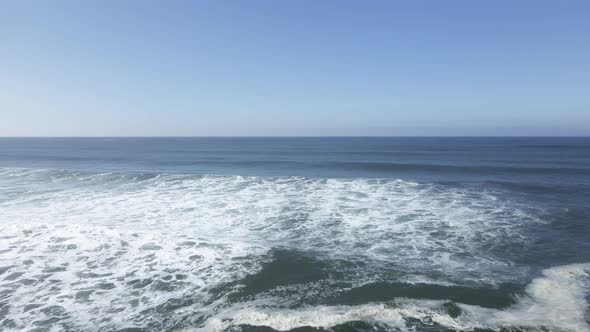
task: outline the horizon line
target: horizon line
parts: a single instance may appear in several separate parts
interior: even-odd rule
[[[127,136],[115,135],[99,135],[77,136],[60,135],[50,136],[45,135],[33,136],[26,136],[0,136],[0,139],[11,138],[590,138],[590,135],[265,135],[238,135],[234,136],[228,135],[144,135],[131,135]]]

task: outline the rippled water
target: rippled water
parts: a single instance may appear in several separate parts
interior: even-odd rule
[[[590,139],[442,139],[440,143],[427,139],[0,139],[0,326],[2,330],[61,331],[319,331],[460,331],[512,329],[527,331],[589,331],[590,247]]]

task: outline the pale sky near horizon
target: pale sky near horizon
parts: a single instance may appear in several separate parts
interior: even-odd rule
[[[219,1],[4,1],[0,2],[0,136],[136,136],[403,135],[590,135],[590,1]]]

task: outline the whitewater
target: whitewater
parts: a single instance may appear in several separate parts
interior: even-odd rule
[[[453,186],[388,179],[323,179],[300,177],[258,177],[149,173],[99,172],[9,168],[1,170],[0,241],[0,319],[5,329],[17,331],[38,327],[53,330],[115,331],[124,329],[221,331],[244,326],[266,326],[282,332],[300,327],[331,328],[358,321],[386,330],[411,330],[435,325],[456,330],[512,328],[587,331],[589,263],[548,267],[530,281],[531,268],[495,254],[495,249],[508,246],[518,248],[528,245],[527,229],[544,224],[541,208],[505,198],[503,191],[474,185]],[[359,295],[359,299],[346,295],[372,286],[387,291],[388,284],[413,289],[391,299]],[[419,294],[418,287],[430,287],[442,294],[440,299]],[[482,289],[481,294],[493,294],[491,301],[477,300],[477,291],[466,295],[465,289]],[[505,284],[525,285],[523,290],[504,294]],[[283,274],[273,264],[291,264],[293,271]]]
[[[581,138],[0,138],[0,331],[73,332],[240,331],[244,332],[393,331],[529,331],[590,332],[590,139]]]

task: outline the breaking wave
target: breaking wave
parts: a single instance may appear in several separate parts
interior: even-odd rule
[[[393,328],[407,328],[413,324],[437,324],[460,330],[506,326],[541,326],[584,331],[588,265],[571,265],[549,269],[519,293],[518,285],[525,285],[535,271],[500,254],[508,250],[519,250],[530,243],[526,228],[543,223],[538,207],[505,198],[502,191],[491,187],[412,182],[387,179],[317,179],[298,177],[255,177],[105,172],[101,173],[54,170],[1,169],[0,180],[0,325],[13,330],[56,327],[84,331],[141,328],[152,331],[190,329],[221,330],[243,325],[261,325],[284,331],[305,325],[326,328],[356,320]],[[365,296],[357,301],[352,291],[364,287],[390,289],[392,299]],[[436,294],[437,298],[423,299],[422,288],[430,285]],[[474,299],[482,292],[497,300],[489,305]]]

